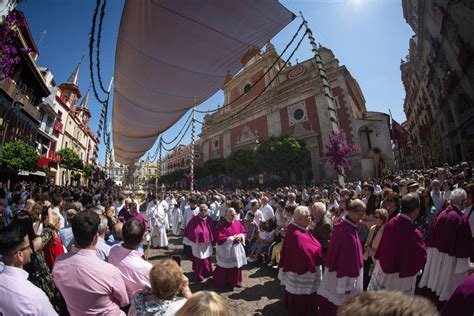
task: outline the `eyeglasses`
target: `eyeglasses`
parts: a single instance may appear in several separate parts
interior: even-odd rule
[[[16,253],[25,251],[26,250],[31,248],[30,245],[28,245],[24,247],[17,250]]]

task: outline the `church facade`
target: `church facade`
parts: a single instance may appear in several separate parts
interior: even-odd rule
[[[324,149],[328,142],[331,131],[328,108],[324,104],[324,94],[322,84],[314,58],[289,66],[280,60],[273,45],[269,42],[264,53],[256,49],[249,51],[241,60],[244,67],[243,71],[233,77],[229,74],[223,86],[224,96],[224,106],[212,115],[206,115],[201,133],[201,150],[203,162],[211,158],[226,157],[233,151],[242,148],[253,148],[269,137],[289,134],[303,141],[311,154],[311,164],[313,179],[318,182],[337,178],[331,168],[324,168]],[[348,142],[359,148],[359,152],[350,157],[352,170],[347,177],[351,179],[370,178],[380,174],[382,167],[393,164],[393,154],[389,128],[390,120],[389,116],[383,113],[367,111],[363,94],[357,82],[351,75],[345,66],[341,65],[330,49],[321,47],[319,51],[325,67],[334,98],[339,126],[345,133]]]

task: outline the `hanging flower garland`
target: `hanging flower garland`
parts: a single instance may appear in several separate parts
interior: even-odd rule
[[[21,14],[17,10],[12,10],[6,17],[3,24],[0,25],[0,70],[3,72],[0,75],[0,80],[12,76],[15,68],[21,60],[20,53],[21,52],[29,53],[31,49],[27,47],[18,48],[16,41],[18,37],[18,34],[15,28],[26,26],[26,22]]]
[[[345,134],[340,130],[336,132],[332,132],[329,136],[329,144],[325,146],[325,151],[324,153],[327,158],[325,162],[325,167],[332,166],[336,173],[345,177],[345,171],[350,171],[351,167],[350,163],[347,158],[351,155],[358,152],[359,150],[357,147],[347,142]]]

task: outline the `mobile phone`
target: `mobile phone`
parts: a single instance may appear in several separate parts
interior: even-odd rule
[[[179,255],[172,255],[171,258],[173,260],[179,265],[177,266],[181,266],[181,256]]]

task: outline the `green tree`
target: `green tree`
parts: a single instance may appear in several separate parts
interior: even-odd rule
[[[207,160],[204,164],[204,167],[209,175],[216,177],[220,174],[226,173],[225,172],[225,159],[223,158],[215,158]]]
[[[71,177],[71,181],[74,181],[79,182],[81,178],[81,174],[79,173],[72,173]]]
[[[83,168],[83,164],[80,158],[79,157],[72,149],[68,148],[64,148],[57,152],[57,154],[61,156],[61,158],[60,165],[64,168],[68,170],[82,170]]]
[[[82,169],[84,174],[84,178],[90,178],[92,175],[92,171],[93,173],[94,168],[92,164],[85,164],[83,168]]]
[[[239,179],[244,181],[251,175],[255,174],[256,172],[255,154],[253,150],[240,149],[235,151],[234,151],[226,158],[225,163],[225,168],[228,175]]]
[[[309,163],[309,153],[302,141],[297,139],[290,135],[283,135],[278,137],[271,137],[261,144],[256,150],[255,155],[257,162],[258,169],[267,172],[289,177],[290,173],[294,172],[306,167]]]
[[[154,176],[150,178],[145,182],[150,185],[154,185],[156,181],[157,177],[155,176]]]
[[[207,177],[209,175],[205,167],[203,166],[194,166],[194,178],[197,179],[201,179]]]
[[[15,141],[6,144],[3,148],[0,154],[0,164],[1,166],[14,172],[18,172],[18,170],[35,171],[37,170],[37,163],[39,159],[39,156],[36,152],[33,146],[27,144],[21,141]]]

